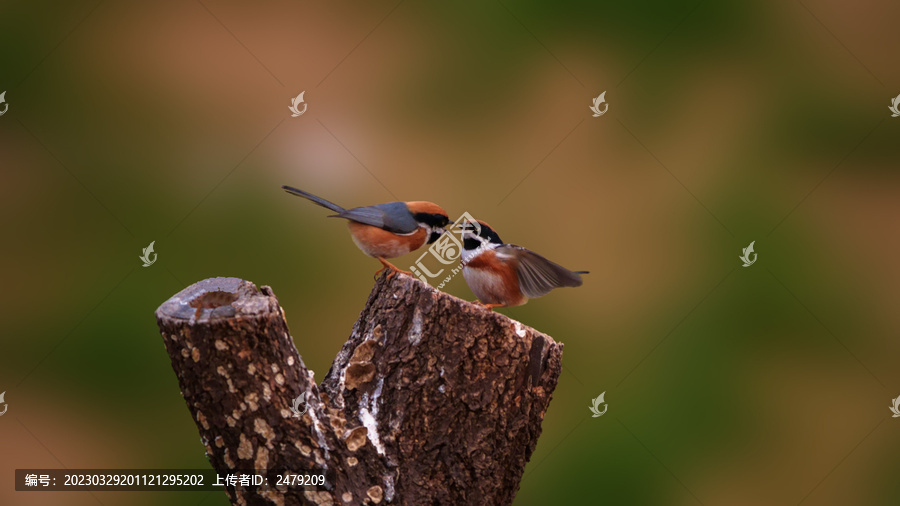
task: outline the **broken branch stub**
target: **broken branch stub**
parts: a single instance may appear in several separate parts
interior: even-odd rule
[[[541,431],[541,423],[560,375],[562,346],[543,334],[499,314],[438,291],[407,275],[380,276],[359,318],[319,388],[294,347],[282,311],[271,289],[234,278],[207,279],[182,290],[157,309],[157,320],[182,391],[214,469],[223,473],[238,469],[266,469],[298,473],[325,471],[326,487],[226,488],[234,504],[511,504]],[[290,411],[294,398],[307,393],[307,412],[298,418]]]

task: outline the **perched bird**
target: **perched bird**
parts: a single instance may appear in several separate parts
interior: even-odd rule
[[[385,259],[398,257],[413,251],[426,244],[431,244],[439,238],[450,221],[446,211],[434,203],[423,201],[396,202],[346,209],[324,199],[293,187],[285,185],[281,187],[290,194],[305,198],[336,213],[328,217],[347,218],[352,240],[364,253],[378,259],[384,267],[377,271],[376,275],[386,268],[404,273]]]
[[[528,299],[542,296],[559,287],[575,287],[583,285],[580,274],[587,274],[587,271],[571,271],[523,247],[503,243],[498,234],[485,222],[478,220],[476,224],[470,221],[461,224],[462,229],[463,249],[461,262],[463,275],[470,289],[486,307],[506,307],[524,305]]]

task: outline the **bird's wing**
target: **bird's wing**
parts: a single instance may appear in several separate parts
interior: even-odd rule
[[[505,244],[495,249],[496,253],[502,257],[511,257],[518,261],[517,273],[521,291],[528,298],[540,297],[559,287],[576,287],[582,285],[582,280],[579,274],[571,271],[527,249],[518,246]]]
[[[365,224],[378,227],[388,231],[401,234],[412,233],[418,228],[418,224],[404,202],[393,202],[379,205],[359,207],[343,211],[335,216]]]

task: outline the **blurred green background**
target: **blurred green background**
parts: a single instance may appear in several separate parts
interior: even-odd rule
[[[0,9],[0,85],[10,109],[0,119],[0,205],[3,320],[0,383],[9,411],[0,418],[0,504],[227,504],[224,493],[14,493],[14,468],[176,468],[209,467],[155,324],[153,310],[183,287],[210,276],[233,276],[272,286],[285,310],[297,347],[320,382],[366,301],[378,263],[355,249],[344,226],[319,208],[281,192],[280,184],[295,185],[349,207],[398,200],[432,200],[456,216],[466,211],[491,223],[505,241],[526,246],[572,269],[591,270],[582,288],[560,290],[505,313],[564,342],[564,370],[515,504],[756,505],[895,505],[900,494],[900,423],[887,408],[900,393],[898,292],[900,244],[900,118],[890,118],[889,101],[900,92],[900,3],[878,0],[849,5],[834,1],[436,2],[228,2],[206,0],[147,2],[4,2]],[[292,119],[287,106],[303,90],[309,110]],[[593,118],[588,106],[605,90],[609,113]],[[137,256],[153,240],[159,260],[145,269]],[[606,391],[605,416],[592,419],[589,401]],[[738,256],[753,240],[759,261],[744,269]],[[455,278],[446,291],[472,300],[463,279]],[[417,253],[395,262],[408,267]]]

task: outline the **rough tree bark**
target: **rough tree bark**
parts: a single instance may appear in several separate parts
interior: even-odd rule
[[[271,288],[234,278],[212,278],[193,284],[166,301],[156,311],[157,322],[182,391],[213,467],[221,473],[239,469],[266,469],[284,472],[324,471],[328,482],[324,487],[255,488],[225,487],[233,504],[511,504],[541,431],[541,423],[560,375],[562,344],[505,316],[438,291],[410,276],[380,276],[351,334],[319,387],[294,346],[283,312]],[[292,400],[307,392],[307,413],[293,418]]]

